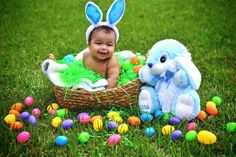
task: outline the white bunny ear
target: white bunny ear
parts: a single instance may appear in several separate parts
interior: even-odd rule
[[[100,22],[102,21],[102,16],[103,16],[102,12],[96,4],[92,2],[88,2],[86,5],[85,9],[85,13],[87,18],[91,23],[92,24],[95,26]]]
[[[189,78],[190,84],[196,91],[199,87],[201,82],[201,75],[198,69],[193,63],[191,60],[192,59],[187,59],[183,57],[177,57],[174,59],[178,62],[177,63],[180,67],[182,69],[186,72]]]
[[[115,0],[111,6],[110,7],[107,13],[107,22],[111,25],[116,25],[121,19],[124,13],[125,9],[125,1],[123,0]]]

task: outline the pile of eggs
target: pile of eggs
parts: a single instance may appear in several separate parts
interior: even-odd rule
[[[9,125],[11,131],[18,131],[22,130],[24,125],[22,124],[27,123],[25,124],[30,125],[34,126],[37,125],[38,120],[37,119],[41,114],[41,110],[38,108],[33,108],[31,112],[31,114],[27,111],[23,111],[24,106],[30,108],[28,107],[32,107],[34,103],[34,101],[33,97],[29,96],[27,96],[24,100],[24,105],[21,103],[16,103],[12,105],[11,105],[9,113],[6,117],[5,115],[4,121]],[[24,143],[29,140],[30,136],[30,133],[27,131],[23,131],[19,133],[18,134],[16,138],[19,143]]]

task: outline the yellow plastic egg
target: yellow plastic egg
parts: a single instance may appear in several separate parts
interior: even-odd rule
[[[162,134],[164,135],[168,135],[172,133],[175,129],[174,127],[170,125],[165,125],[167,126],[162,127]]]
[[[103,126],[103,121],[100,119],[98,118],[94,120],[93,125],[94,130],[97,132],[101,131]]]
[[[51,123],[53,127],[57,128],[61,123],[62,121],[63,120],[59,117],[55,117],[54,119],[53,117],[52,123]]]
[[[52,105],[52,109],[57,110],[59,107],[60,106],[56,103],[52,103],[51,107]]]
[[[50,105],[47,106],[47,111],[50,113],[52,109],[52,106]]]
[[[118,132],[121,134],[125,134],[128,130],[128,125],[124,123],[122,125],[121,123],[118,127]]]
[[[110,111],[107,115],[109,119],[115,120],[113,119],[116,117],[120,117],[120,114],[119,113],[114,111]]]
[[[204,131],[200,131],[197,136],[198,141],[202,144],[214,144],[215,143],[217,139],[216,135],[206,130],[202,130]]]
[[[213,102],[212,101],[208,101],[206,105],[206,108],[211,107],[216,107],[216,104]]]
[[[119,124],[120,124],[124,121],[123,120],[120,116],[115,116],[117,117],[114,117],[113,121],[114,121]]]
[[[4,121],[8,124],[10,124],[16,121],[16,116],[13,114],[8,114],[4,119]]]

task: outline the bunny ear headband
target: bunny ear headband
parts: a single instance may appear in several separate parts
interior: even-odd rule
[[[121,19],[124,13],[125,9],[125,1],[123,0],[115,0],[111,6],[110,7],[107,13],[106,22],[102,22],[102,17],[103,15],[101,11],[98,6],[94,3],[93,2],[89,2],[86,4],[85,11],[86,16],[92,25],[89,26],[86,32],[86,41],[88,44],[88,40],[91,33],[94,29],[101,26],[105,26],[109,27],[114,30],[116,37],[116,42],[118,41],[119,37],[119,32],[116,26],[115,26]]]

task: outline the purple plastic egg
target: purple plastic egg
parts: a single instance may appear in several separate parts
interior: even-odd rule
[[[38,124],[37,123],[37,122],[36,118],[32,115],[31,114],[28,118],[28,123],[34,125]]]
[[[178,117],[174,116],[169,119],[169,124],[174,125],[176,125],[182,122],[182,119]]]
[[[188,124],[186,128],[188,131],[193,130],[195,130],[197,126],[197,123],[193,122],[192,122]]]
[[[34,108],[32,111],[32,116],[33,114],[36,118],[40,116],[41,114],[41,110],[38,108]]]
[[[62,125],[63,129],[70,129],[72,127],[73,123],[74,122],[70,119],[66,119],[68,120],[64,120],[61,125]]]
[[[109,136],[109,138],[107,140],[107,141],[110,146],[115,145],[116,145],[120,142],[121,138],[122,137],[118,134],[116,134]]]
[[[107,124],[108,129],[111,130],[115,130],[118,126],[118,124],[117,123],[113,121],[109,121]]]
[[[171,138],[174,142],[174,140],[178,140],[178,139],[182,138],[183,133],[182,132],[181,130],[177,130],[173,131],[171,135]]]
[[[90,121],[90,117],[87,113],[83,112],[84,113],[81,113],[76,116],[77,120],[79,120],[80,123],[84,124],[88,124]]]
[[[29,112],[22,112],[20,115],[20,119],[23,120],[27,120],[28,119],[30,115]]]

